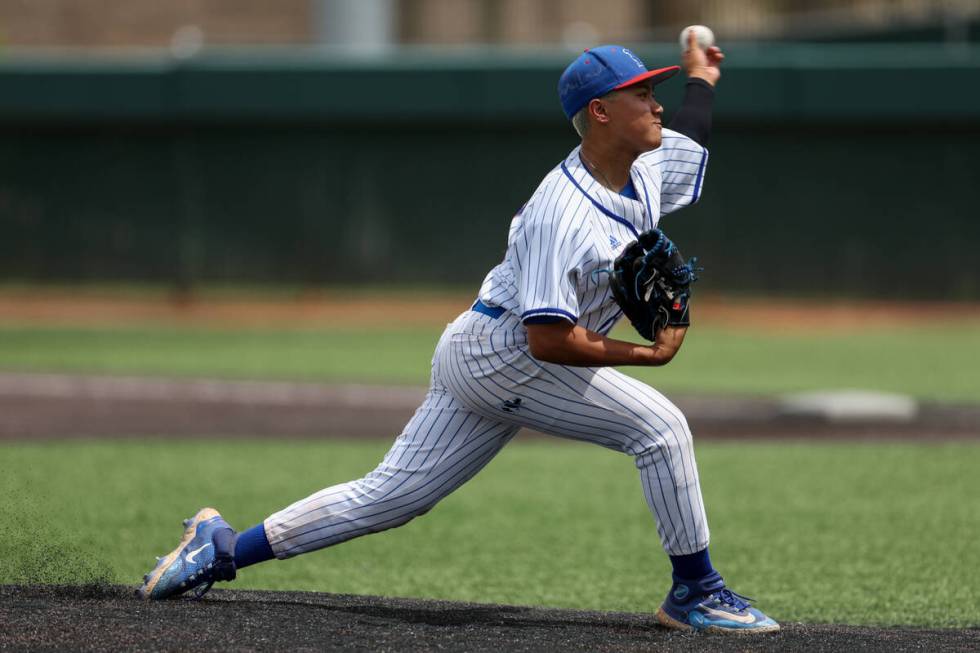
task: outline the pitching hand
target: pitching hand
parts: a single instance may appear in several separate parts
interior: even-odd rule
[[[719,67],[725,56],[718,46],[710,46],[706,51],[698,47],[695,33],[692,29],[688,34],[687,47],[682,54],[682,66],[688,77],[702,78],[714,87],[721,75]]]

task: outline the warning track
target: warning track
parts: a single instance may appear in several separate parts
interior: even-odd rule
[[[507,651],[571,650],[592,651],[716,651],[734,646],[731,636],[683,634],[665,630],[648,614],[610,613],[314,593],[215,590],[201,602],[187,599],[148,603],[135,598],[132,587],[106,586],[63,588],[48,586],[0,586],[0,649],[145,650],[357,650],[390,651],[428,650]],[[785,624],[781,633],[736,639],[738,651],[864,651],[975,650],[980,644],[980,629],[953,630]]]

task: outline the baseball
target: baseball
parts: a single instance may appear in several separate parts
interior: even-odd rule
[[[687,49],[688,41],[688,32],[694,30],[697,44],[700,49],[705,50],[715,44],[714,34],[709,27],[702,25],[692,25],[683,29],[679,37],[679,41],[682,51]]]

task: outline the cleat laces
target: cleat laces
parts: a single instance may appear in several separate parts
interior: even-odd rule
[[[198,586],[194,588],[193,593],[195,599],[199,600],[203,598],[217,581],[230,581],[236,577],[236,569],[234,563],[234,535],[231,529],[223,529],[215,533],[212,540],[215,550],[215,557],[197,572],[189,577],[189,582],[198,582]]]
[[[215,566],[212,562],[188,578],[188,583],[196,583],[199,579],[201,582],[194,587],[193,592],[194,598],[198,600],[202,599],[212,587],[216,581]]]
[[[233,558],[223,555],[221,557],[217,557],[200,570],[188,578],[190,583],[201,581],[193,591],[194,598],[199,600],[204,597],[217,581],[228,581],[233,580],[236,576],[236,570],[234,565]]]
[[[725,587],[714,595],[722,604],[733,608],[737,611],[742,611],[750,607],[750,602],[754,599],[736,593]]]

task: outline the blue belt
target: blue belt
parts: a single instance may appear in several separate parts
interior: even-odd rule
[[[502,307],[492,307],[488,306],[478,299],[470,309],[488,316],[493,319],[500,317],[506,310]]]

